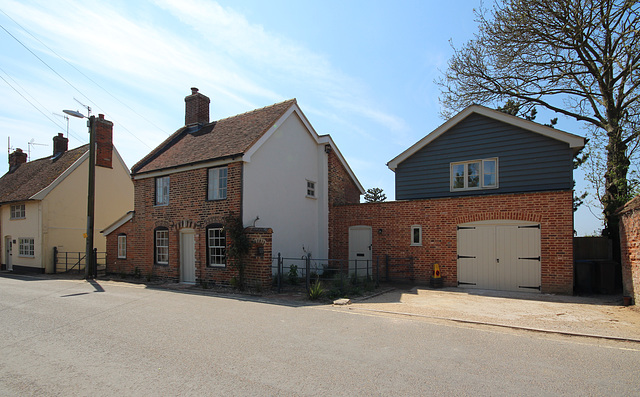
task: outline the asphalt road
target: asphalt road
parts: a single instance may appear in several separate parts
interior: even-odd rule
[[[296,307],[235,297],[203,296],[121,283],[100,281],[95,282],[8,276],[0,276],[0,396],[141,395],[145,396],[200,395],[491,395],[637,395],[640,391],[640,345],[455,324],[432,320],[363,312],[328,306]]]

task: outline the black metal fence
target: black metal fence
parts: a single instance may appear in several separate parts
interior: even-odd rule
[[[312,258],[310,254],[299,258],[287,258],[279,255],[273,258],[273,265],[274,285],[279,293],[284,291],[303,287],[308,291],[312,284],[319,281],[325,284],[329,289],[333,288],[342,291],[352,287],[376,286],[379,282],[374,262],[370,260],[363,260],[351,261],[331,259],[320,259]]]
[[[54,247],[54,252],[53,256],[54,264],[54,273],[84,272],[86,264],[86,252],[66,252],[58,251],[57,247]],[[107,253],[105,252],[99,252],[94,248],[94,262],[97,266],[96,272],[100,272],[106,269]]]

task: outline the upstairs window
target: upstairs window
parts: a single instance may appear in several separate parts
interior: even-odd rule
[[[490,159],[476,160],[464,162],[451,163],[450,170],[451,176],[450,180],[451,186],[451,191],[470,190],[498,188],[498,158],[492,158]]]
[[[221,224],[212,224],[207,229],[207,243],[208,261],[208,265],[212,267],[224,267],[226,264],[226,241],[225,232]]]
[[[306,196],[311,198],[315,198],[316,196],[316,183],[312,181],[307,180],[306,182],[307,186],[306,188],[307,190]]]
[[[222,167],[216,168],[209,169],[208,174],[208,200],[221,200],[227,198],[227,191],[228,169],[227,167]]]
[[[156,190],[155,205],[169,205],[169,185],[170,179],[168,175],[164,177],[159,177],[155,179],[156,185]]]
[[[10,219],[25,219],[26,215],[25,208],[25,204],[20,204],[16,205],[11,205],[10,210]]]

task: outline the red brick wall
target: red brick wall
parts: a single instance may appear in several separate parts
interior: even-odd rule
[[[623,292],[625,296],[631,296],[635,305],[640,297],[640,209],[635,209],[622,214],[620,218],[620,227],[621,258],[623,285]]]
[[[335,153],[332,150],[328,155],[328,182],[329,206],[338,205],[357,203],[360,201],[360,192],[357,186],[353,181]]]
[[[211,224],[224,224],[225,217],[231,213],[241,217],[242,189],[242,162],[228,164],[227,200],[207,201],[207,168],[170,174],[169,204],[165,206],[155,206],[155,179],[151,178],[134,180],[134,206],[135,210],[133,219],[111,233],[107,238],[108,272],[133,274],[136,266],[144,277],[148,275],[179,281],[180,269],[179,242],[180,230],[186,228],[195,229],[196,253],[196,276],[199,281],[227,284],[232,277],[237,276],[237,270],[228,264],[225,268],[208,267],[206,255],[206,227]],[[169,265],[154,264],[154,230],[160,226],[169,228]],[[252,258],[251,263],[255,266],[266,265],[265,273],[271,274],[271,233],[254,231],[256,240],[265,240],[265,258],[269,258],[267,266],[264,259]],[[117,236],[121,233],[127,234],[127,260],[117,259]],[[251,270],[251,277],[255,277],[256,282],[271,282],[259,271]]]
[[[396,257],[413,257],[416,282],[429,282],[433,264],[438,263],[447,286],[457,285],[457,259],[456,226],[461,223],[497,219],[504,219],[537,222],[541,224],[542,292],[571,294],[573,290],[573,216],[571,191],[550,192],[484,196],[345,205],[332,208],[330,214],[330,257],[336,259],[348,259],[348,230],[350,226],[363,225],[372,226],[372,258],[389,256]],[[410,246],[411,225],[422,225],[422,246]]]

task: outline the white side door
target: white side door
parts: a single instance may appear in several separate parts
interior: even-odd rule
[[[353,226],[349,228],[349,274],[355,274],[365,276],[367,273],[367,267],[371,268],[371,262],[372,228],[369,226]]]

